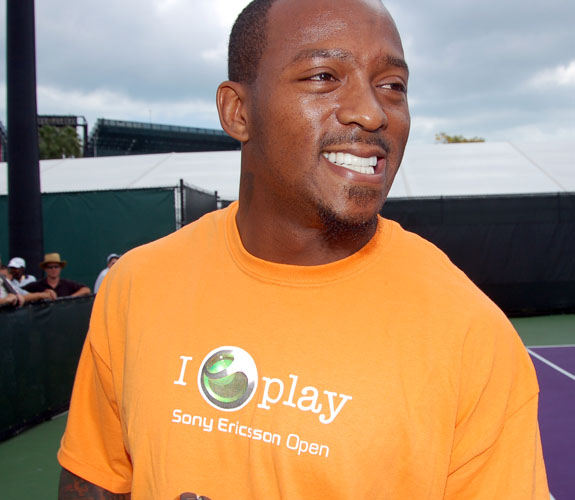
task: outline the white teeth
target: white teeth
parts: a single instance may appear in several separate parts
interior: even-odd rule
[[[324,152],[323,156],[331,162],[346,168],[360,173],[369,174],[374,174],[377,163],[377,157],[374,156],[367,158],[356,156],[349,153],[336,152]]]

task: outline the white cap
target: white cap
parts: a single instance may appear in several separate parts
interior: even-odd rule
[[[115,253],[110,253],[112,254],[109,254],[106,260],[107,264],[108,263],[114,258],[120,259],[120,255]]]
[[[24,268],[26,267],[26,263],[24,259],[19,257],[13,257],[9,262],[7,267],[12,268]]]

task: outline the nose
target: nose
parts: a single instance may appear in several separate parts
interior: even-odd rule
[[[342,89],[338,107],[336,112],[336,116],[339,122],[345,125],[350,125],[355,124],[368,131],[374,131],[387,128],[388,122],[388,116],[384,109],[383,101],[379,98],[371,84],[365,82],[351,81]]]

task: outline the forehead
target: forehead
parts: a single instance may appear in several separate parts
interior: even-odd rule
[[[348,59],[390,58],[403,59],[403,51],[400,38],[392,18],[379,0],[284,0],[280,0],[273,5],[268,14],[266,49],[262,58],[262,69],[267,65],[275,66],[288,64],[294,61],[305,59],[307,54],[313,54],[323,50],[334,53],[332,49],[336,49]]]

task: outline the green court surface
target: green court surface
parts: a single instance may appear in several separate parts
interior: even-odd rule
[[[0,498],[4,500],[13,500],[25,498],[47,500],[56,498],[59,478],[60,467],[56,458],[56,452],[66,424],[67,413],[26,431],[19,435],[0,444]]]
[[[48,422],[44,423],[0,444],[0,499],[5,500],[18,500],[22,498],[56,499],[60,468],[55,457],[65,427],[67,413]],[[513,318],[512,322],[527,346],[554,345],[575,345],[575,314],[568,315],[546,316],[523,318]]]
[[[521,337],[525,345],[529,347],[556,345],[575,345],[575,314],[563,314],[565,315],[544,316],[517,318],[512,318],[511,321]]]

